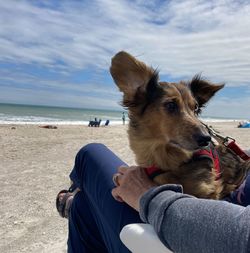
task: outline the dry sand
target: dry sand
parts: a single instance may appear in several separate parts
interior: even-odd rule
[[[8,253],[31,252],[37,253],[42,252],[55,253],[66,252],[67,230],[67,220],[59,217],[55,207],[55,197],[59,190],[63,189],[69,185],[68,175],[73,165],[75,155],[80,148],[87,143],[96,142],[104,143],[128,164],[134,164],[134,158],[132,153],[129,149],[126,130],[127,126],[114,126],[95,128],[89,128],[85,126],[63,126],[59,125],[57,129],[48,129],[40,128],[36,125],[0,125],[0,176],[1,180],[0,195],[0,252]],[[250,144],[250,129],[240,129],[236,128],[237,122],[231,123],[210,123],[224,135],[229,135],[234,137],[243,148],[249,148]]]

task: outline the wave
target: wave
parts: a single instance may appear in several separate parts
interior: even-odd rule
[[[69,120],[55,119],[43,117],[26,116],[20,117],[13,117],[15,116],[7,117],[1,117],[1,114],[0,116],[0,124],[7,125],[17,124],[20,125],[28,125],[26,124],[35,125],[49,125],[47,124],[54,125],[86,125],[86,127],[89,123],[89,121],[79,120]],[[109,126],[110,125],[121,125],[124,123],[120,120],[110,120]],[[106,120],[102,120],[104,121],[101,121],[101,126],[105,124]]]
[[[56,118],[54,114],[51,118],[50,116],[52,115],[46,116],[23,115],[17,115],[2,113],[0,113],[0,124],[44,124],[67,125],[88,125],[89,121],[95,119],[92,117],[85,117],[77,115],[77,117],[73,118],[62,116],[64,117],[59,117],[62,115],[58,115]],[[115,116],[111,114],[106,113],[101,115],[96,112],[97,119],[102,119],[101,125],[105,124],[106,120],[109,119],[110,121],[110,125],[120,125],[122,124],[122,120],[120,120],[120,117]],[[242,119],[231,119],[225,118],[205,117],[201,117],[200,119],[204,122],[238,122],[244,120]]]
[[[201,119],[200,117],[201,121],[206,122],[238,122],[243,120],[241,119],[235,119],[221,118],[203,117],[205,118],[201,117]]]

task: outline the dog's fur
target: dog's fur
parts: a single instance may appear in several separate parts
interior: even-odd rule
[[[145,167],[154,165],[166,172],[153,179],[159,184],[173,183],[182,185],[185,193],[191,194],[203,198],[207,198],[220,199],[224,197],[237,187],[241,183],[250,167],[250,163],[243,161],[225,147],[221,145],[216,147],[220,157],[221,173],[221,178],[217,181],[212,159],[203,159],[193,160],[193,152],[200,149],[202,145],[201,138],[208,136],[206,130],[197,117],[201,109],[217,91],[219,91],[225,85],[213,84],[203,79],[199,76],[195,76],[190,82],[168,83],[170,82],[159,82],[157,71],[125,52],[120,52],[113,57],[110,72],[116,84],[123,93],[123,105],[128,108],[130,121],[128,132],[131,149],[134,151],[138,165]]]

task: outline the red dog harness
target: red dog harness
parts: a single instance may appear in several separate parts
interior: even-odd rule
[[[158,168],[154,165],[153,165],[147,168],[145,168],[145,171],[149,178],[152,180],[157,176],[166,172]]]
[[[238,156],[245,161],[250,159],[250,156],[243,151],[236,143],[234,139],[230,137],[224,137],[216,132],[215,130],[207,125],[203,123],[202,123],[207,129],[211,136],[212,136],[222,144],[232,151],[233,152]],[[209,146],[208,148],[201,149],[194,153],[193,158],[195,160],[204,159],[202,158],[207,158],[212,160],[214,164],[214,168],[216,173],[216,180],[218,180],[221,176],[221,172],[219,158],[218,154],[216,150],[213,146]],[[151,166],[145,169],[145,171],[149,178],[153,179],[157,176],[166,172],[158,168],[154,165]]]
[[[212,160],[214,164],[214,168],[216,173],[216,180],[218,180],[220,178],[221,174],[219,158],[217,151],[213,148],[212,147],[208,147],[208,148],[201,149],[194,153],[193,158],[195,160],[197,160],[207,158]],[[153,180],[155,177],[161,174],[165,173],[165,171],[156,167],[157,166],[153,165],[145,169],[145,171],[149,178]]]
[[[220,179],[221,173],[219,157],[217,152],[215,148],[213,147],[209,147],[207,148],[201,149],[195,152],[193,156],[193,159],[197,160],[205,158],[211,159],[213,161],[214,167],[216,174],[216,180]]]

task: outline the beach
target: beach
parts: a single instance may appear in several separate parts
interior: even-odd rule
[[[55,205],[55,199],[58,191],[69,187],[69,181],[68,176],[73,166],[76,153],[80,148],[88,143],[95,142],[100,142],[106,145],[114,152],[125,162],[131,165],[135,164],[133,153],[130,149],[127,136],[127,125],[114,125],[106,127],[93,128],[81,125],[58,125],[58,129],[51,129],[41,128],[37,125],[24,124],[20,125],[4,124],[0,126],[0,161],[1,178],[0,199],[1,206],[0,213],[0,252],[8,253],[27,252],[42,252],[55,253],[66,252],[67,234],[67,220],[60,217],[57,212]],[[237,128],[238,122],[206,122],[211,125],[223,135],[233,137],[241,147],[246,149],[250,147],[249,129],[243,129]]]

